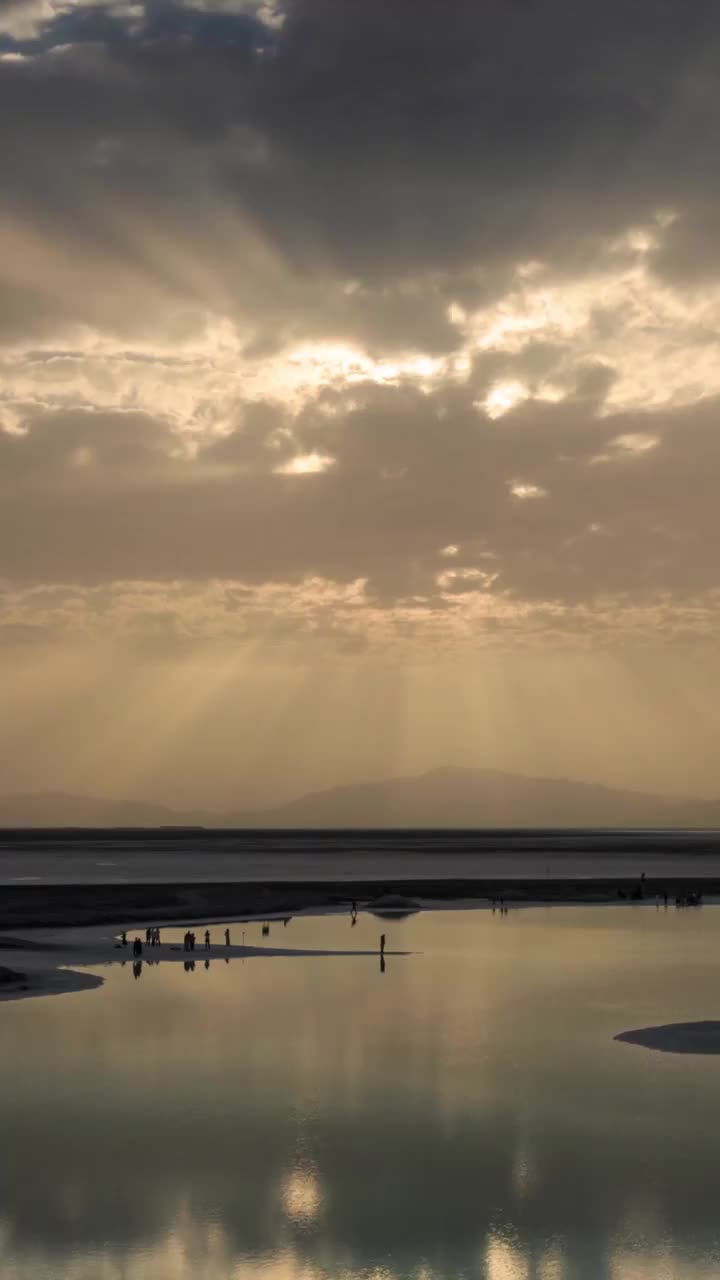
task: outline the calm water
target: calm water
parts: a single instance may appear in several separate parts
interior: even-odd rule
[[[250,959],[184,972],[182,966],[112,968],[99,991],[0,1006],[0,1280],[222,1280],[233,1278],[383,1280],[477,1277],[495,1280],[716,1280],[720,1272],[720,1223],[717,1206],[720,1059],[675,1057],[612,1042],[616,1032],[645,1024],[719,1016],[720,910],[656,912],[652,907],[515,912],[504,918],[485,912],[442,912],[387,924],[363,916],[352,931],[346,918],[294,919],[286,929],[272,925],[271,945],[367,947],[386,929],[388,946],[412,949],[413,956],[389,957],[383,974],[375,957]],[[236,926],[232,941],[260,941],[259,926]]]

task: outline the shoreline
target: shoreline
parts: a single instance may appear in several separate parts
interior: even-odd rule
[[[410,881],[273,883],[92,885],[12,886],[3,891],[0,909],[0,962],[17,969],[18,982],[0,984],[0,1003],[35,996],[78,992],[102,986],[103,976],[77,971],[134,962],[130,944],[124,948],[117,937],[122,930],[142,933],[148,924],[171,927],[270,920],[296,915],[320,915],[347,912],[353,899],[361,912],[386,912],[390,922],[393,910],[488,910],[501,899],[510,908],[604,905],[650,907],[667,891],[669,905],[674,906],[676,896],[699,890],[712,901],[720,897],[720,879],[644,881],[642,898],[630,896],[641,887],[623,878],[608,880],[459,881],[452,879]],[[220,945],[186,954],[179,944],[164,943],[160,951],[145,947],[140,961],[151,964],[187,962],[190,954],[195,964],[263,957],[378,957],[380,951],[363,949],[321,949]],[[387,957],[408,955],[402,951],[386,951]]]
[[[19,929],[67,928],[92,925],[154,924],[260,918],[296,914],[300,911],[347,908],[354,899],[365,911],[389,894],[440,906],[460,901],[477,906],[502,899],[510,906],[591,905],[610,903],[653,901],[667,892],[670,903],[690,892],[700,892],[707,897],[720,896],[720,876],[648,877],[642,884],[643,899],[633,898],[641,882],[626,876],[577,878],[537,877],[450,878],[444,877],[262,881],[139,883],[5,884],[0,891],[0,935]]]
[[[201,966],[257,958],[293,959],[300,958],[353,958],[377,960],[381,955],[379,948],[323,948],[212,944],[207,950],[202,944],[189,953],[177,942],[165,942],[157,949],[145,943],[141,957],[134,957],[131,943],[121,944],[115,931],[109,932],[102,926],[81,926],[57,931],[41,931],[41,937],[23,938],[0,935],[0,958],[12,961],[13,969],[0,964],[0,1004],[33,996],[73,993],[100,987],[105,983],[102,975],[85,971],[119,966],[142,967],[164,964]],[[407,951],[387,948],[383,953],[386,958],[398,958],[410,955]],[[182,927],[188,921],[165,921],[165,927]],[[124,923],[128,934],[139,931],[135,925]],[[46,967],[52,959],[55,967]]]

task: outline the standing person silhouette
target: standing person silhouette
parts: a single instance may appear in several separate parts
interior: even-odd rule
[[[227,948],[231,945],[229,928],[225,928],[225,944]]]
[[[384,956],[386,940],[386,935],[383,933],[380,938],[380,950],[381,956]]]
[[[205,945],[205,949],[208,950],[210,949],[210,933],[208,929],[206,929],[204,937]]]

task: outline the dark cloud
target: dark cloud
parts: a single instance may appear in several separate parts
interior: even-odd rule
[[[237,340],[239,367],[316,339],[355,343],[379,360],[412,350],[447,357],[463,345],[461,305],[470,309],[507,297],[521,264],[544,260],[543,283],[569,289],[603,271],[627,272],[629,299],[637,252],[621,238],[634,223],[653,226],[646,278],[696,296],[717,271],[715,148],[720,10],[708,0],[677,1],[512,0],[288,0],[277,18],[257,4],[78,4],[59,11],[0,0],[0,338],[11,361],[18,344],[36,345],[37,393],[12,406],[28,434],[0,436],[0,573],[13,584],[226,578],[258,584],[322,577],[342,584],[367,577],[370,597],[381,604],[431,602],[440,611],[469,593],[487,591],[512,600],[586,602],[602,594],[685,596],[715,587],[717,405],[688,374],[687,406],[620,413],[610,398],[618,375],[602,346],[623,341],[624,297],[596,291],[587,304],[591,360],[579,356],[561,323],[471,352],[465,377],[394,377],[388,386],[346,383],[340,374],[302,408],[232,396],[184,436],[160,395],[141,411],[130,372],[113,408],[102,410],[100,377],[74,408],[70,386],[61,411],[42,397],[43,346],[81,360],[107,338],[138,363],[162,347],[166,385],[174,381],[175,349],[224,322]],[[529,398],[495,421],[482,409],[489,391],[502,380],[519,380]],[[719,332],[711,315],[689,320],[679,339],[711,351]],[[672,355],[673,335],[650,315],[637,321],[635,336]],[[310,453],[333,459],[322,475],[280,474],[293,458]],[[561,401],[543,399],[547,381]]]
[[[695,277],[703,251],[682,248],[683,236],[709,246],[715,223],[705,212],[714,166],[713,142],[718,102],[713,66],[720,33],[720,14],[708,0],[681,7],[672,0],[636,0],[635,5],[566,0],[520,5],[504,0],[396,3],[293,0],[280,27],[267,27],[254,10],[196,9],[174,4],[72,6],[49,21],[36,16],[36,37],[5,35],[5,49],[24,53],[26,61],[0,63],[0,140],[5,165],[1,211],[41,236],[47,248],[20,283],[9,273],[4,325],[37,331],[64,318],[117,330],[166,325],[181,304],[252,316],[260,331],[347,334],[373,346],[417,345],[437,351],[451,348],[456,337],[445,313],[448,286],[459,296],[501,288],[518,261],[535,255],[574,269],[597,258],[599,242],[664,205],[677,206],[682,218],[658,269]],[[81,252],[91,258],[97,289],[52,270],[45,259]],[[247,240],[252,231],[277,257],[283,279],[254,262]],[[18,5],[5,9],[5,26],[23,31]],[[342,291],[349,277],[364,286],[352,295]],[[130,267],[135,274],[123,289],[120,276]]]
[[[352,405],[331,417],[310,405],[289,428],[273,406],[254,406],[222,442],[202,448],[195,459],[169,456],[178,441],[162,425],[135,415],[42,415],[25,436],[0,436],[0,575],[15,582],[206,579],[296,582],[313,575],[344,583],[368,577],[370,593],[385,603],[411,597],[438,598],[438,575],[448,573],[449,594],[488,590],[517,599],[587,602],[600,595],[628,594],[636,600],[667,592],[678,598],[712,588],[718,580],[713,549],[720,534],[716,493],[720,448],[716,424],[720,401],[708,400],[691,409],[602,415],[602,402],[578,393],[559,405],[529,401],[494,422],[474,407],[468,390],[423,395],[414,389],[365,387],[353,389]],[[290,453],[330,455],[335,461],[322,475],[284,475],[275,470]],[[452,558],[439,554],[450,544],[459,549]],[[281,451],[272,446],[280,430]]]

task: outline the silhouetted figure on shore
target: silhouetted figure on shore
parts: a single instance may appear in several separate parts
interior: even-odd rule
[[[230,932],[229,928],[225,928],[225,944],[228,948],[231,944],[230,936]]]
[[[135,937],[133,944],[133,956],[138,957],[142,955],[143,947],[140,937]]]
[[[210,949],[210,933],[208,929],[206,929],[204,936],[205,949],[208,950]]]
[[[270,927],[269,923],[264,923],[262,926],[262,936],[264,937],[269,936],[270,931]]]
[[[189,935],[190,943],[190,950],[193,951],[195,950],[196,938],[195,932],[191,931]]]
[[[380,937],[380,952],[382,958],[384,956],[386,941],[386,936],[383,932]]]
[[[124,929],[121,934],[121,941],[123,946],[127,946],[127,933]]]
[[[146,944],[150,944],[152,935],[152,931],[150,927],[147,927],[145,933],[145,940]]]

